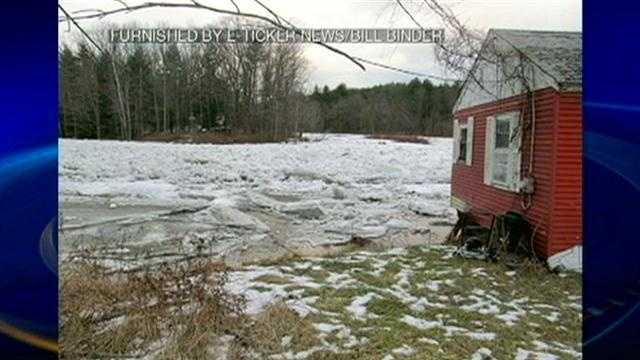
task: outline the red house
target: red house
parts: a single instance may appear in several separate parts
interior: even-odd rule
[[[582,33],[512,30],[489,30],[477,60],[464,83],[454,108],[454,149],[451,196],[452,206],[476,223],[487,228],[491,226],[494,216],[512,212],[522,215],[532,228],[534,249],[537,256],[546,257],[582,243]]]

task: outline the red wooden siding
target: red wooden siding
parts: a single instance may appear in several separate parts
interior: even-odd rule
[[[535,147],[533,159],[533,175],[535,179],[535,190],[530,208],[525,210],[521,205],[522,195],[485,185],[483,181],[484,163],[486,118],[504,112],[517,110],[523,111],[523,98],[518,96],[462,110],[454,115],[463,125],[469,116],[474,117],[474,133],[472,163],[471,167],[461,163],[453,164],[452,181],[452,195],[461,199],[471,206],[471,216],[480,224],[488,227],[491,223],[492,215],[512,211],[522,214],[535,228],[534,248],[539,256],[547,256],[557,249],[556,245],[550,246],[550,240],[554,238],[555,229],[551,221],[552,213],[553,197],[559,195],[554,190],[554,171],[565,175],[565,168],[554,170],[554,162],[558,160],[556,154],[556,136],[574,136],[562,131],[556,132],[556,120],[559,112],[560,96],[554,89],[548,88],[536,92],[535,98],[536,122]],[[525,129],[525,137],[522,143],[522,175],[528,172],[531,138],[531,132]],[[570,197],[557,203],[562,210],[568,207],[567,202],[574,204],[574,197]],[[566,239],[574,225],[559,227]],[[560,212],[561,217],[574,216],[565,212]],[[575,112],[567,111],[566,116],[573,116]]]
[[[554,182],[553,205],[551,220],[553,229],[553,237],[550,242],[549,249],[550,255],[582,243],[582,98],[581,93],[561,93],[558,99],[559,105],[558,121],[555,134],[556,150],[554,154],[555,169]]]

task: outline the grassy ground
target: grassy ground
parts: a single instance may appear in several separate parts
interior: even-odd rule
[[[84,281],[77,271],[64,270],[62,343],[65,350],[80,353],[90,351],[111,354],[149,353],[147,349],[161,346],[152,358],[164,358],[291,359],[470,359],[474,354],[489,353],[496,359],[538,359],[537,355],[546,355],[545,359],[581,359],[579,344],[581,339],[581,281],[578,275],[557,275],[535,266],[525,266],[516,272],[509,271],[504,265],[451,257],[451,247],[431,246],[375,253],[357,252],[326,258],[291,259],[237,269],[220,276],[220,269],[210,273],[211,267],[184,269],[180,272],[168,271],[166,277],[152,277],[151,285],[141,286],[145,277],[136,276],[122,283],[112,277],[107,281]],[[123,320],[106,324],[95,321],[116,309],[128,314]],[[131,311],[131,304],[137,309],[153,304],[155,312]],[[194,303],[184,306],[185,311],[175,311],[176,300]],[[183,286],[183,292],[174,292],[158,301],[158,296]],[[199,281],[179,281],[181,277]],[[247,312],[238,311],[239,303]],[[204,278],[196,273],[206,271]]]
[[[450,257],[450,249],[417,247],[404,253],[376,254],[360,253],[328,259],[319,259],[286,263],[270,268],[280,270],[283,275],[256,278],[256,287],[283,286],[283,278],[290,277],[289,292],[301,291],[298,296],[304,302],[309,302],[315,311],[304,318],[312,322],[323,345],[309,355],[308,359],[432,359],[470,359],[479,349],[487,348],[496,359],[513,359],[519,354],[522,359],[537,359],[536,354],[552,355],[559,359],[580,358],[581,324],[581,279],[577,274],[558,276],[536,266],[525,266],[517,272],[509,271],[504,265]],[[364,313],[357,314],[352,311],[358,299],[369,300],[360,308]],[[308,279],[309,285],[300,284],[300,278]],[[282,347],[282,354],[291,351]]]

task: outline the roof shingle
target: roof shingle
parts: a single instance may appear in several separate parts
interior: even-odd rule
[[[493,29],[492,31],[497,37],[501,38],[515,48],[519,50],[557,81],[561,85],[582,85],[582,32],[574,32],[540,31],[499,29]]]

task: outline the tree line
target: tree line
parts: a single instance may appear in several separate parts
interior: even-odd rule
[[[321,90],[316,86],[310,97],[320,108],[320,117],[317,124],[313,124],[313,131],[322,131],[352,133],[381,134],[397,133],[442,136],[450,136],[452,132],[451,112],[459,89],[459,84],[447,85],[435,85],[428,80],[420,80],[416,78],[407,83],[394,83],[381,85],[360,89],[348,89],[343,83],[332,90],[325,86]]]
[[[428,81],[413,80],[407,84],[397,83],[362,89],[349,89],[343,84],[333,89],[316,87],[311,94],[305,94],[307,79],[307,62],[300,44],[237,43],[233,44],[116,44],[107,42],[106,31],[96,31],[91,33],[100,45],[100,51],[83,39],[62,45],[59,52],[60,97],[59,132],[62,137],[133,140],[152,134],[222,131],[262,135],[278,141],[303,131],[369,133],[401,133],[435,135],[451,135],[450,113],[459,85],[435,85]]]

